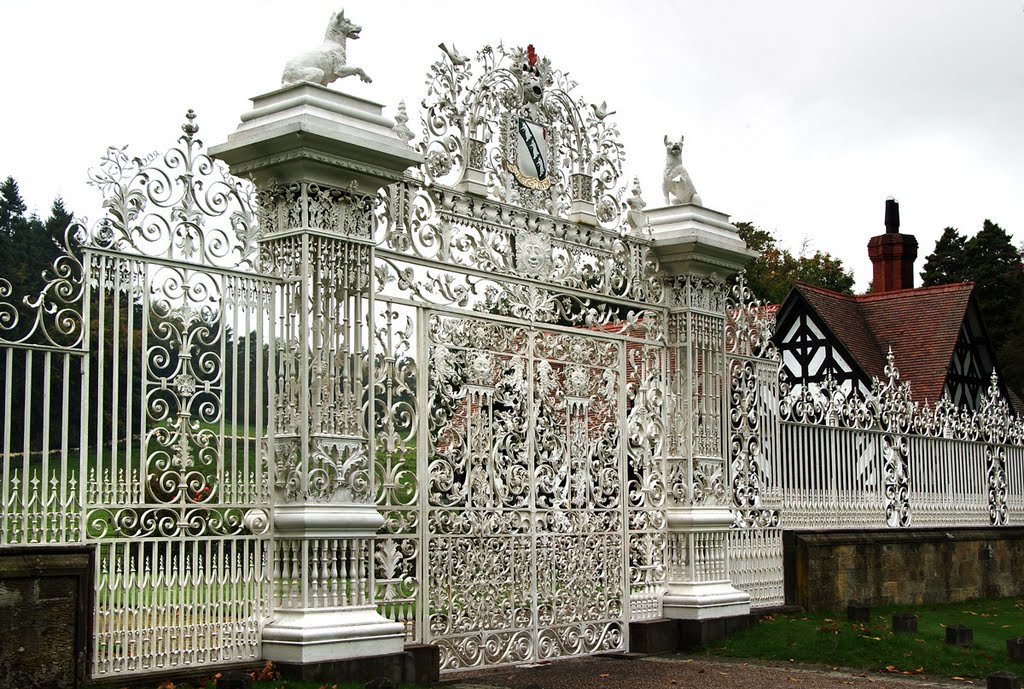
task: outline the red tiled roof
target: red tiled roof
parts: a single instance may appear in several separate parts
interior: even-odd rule
[[[974,285],[968,282],[855,296],[842,295],[819,287],[798,283],[794,288],[815,310],[832,332],[868,375],[883,378],[886,353],[891,346],[902,380],[910,382],[914,400],[934,402],[940,399],[950,363]]]

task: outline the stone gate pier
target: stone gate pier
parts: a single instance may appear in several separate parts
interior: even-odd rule
[[[668,322],[667,342],[670,349],[666,399],[668,427],[666,467],[669,501],[666,511],[668,533],[666,590],[662,600],[664,617],[681,621],[682,640],[704,641],[723,632],[726,618],[744,619],[750,612],[750,595],[735,588],[730,581],[728,535],[735,519],[726,434],[730,384],[726,360],[725,326],[728,282],[755,255],[741,240],[725,214],[691,203],[656,208],[647,212],[653,232],[653,249],[672,284]]]
[[[254,182],[262,233],[259,246],[264,268],[284,281],[277,300],[278,397],[267,452],[274,465],[273,526],[277,541],[273,566],[275,611],[261,638],[264,658],[298,669],[301,676],[335,676],[340,661],[363,660],[355,675],[370,673],[369,667],[402,667],[404,627],[377,612],[373,583],[374,536],[385,520],[374,505],[373,436],[361,418],[363,402],[370,387],[368,358],[373,350],[365,315],[372,312],[373,212],[377,190],[399,179],[404,170],[423,161],[393,130],[395,123],[381,114],[383,106],[308,82],[298,82],[253,99],[253,108],[226,142],[211,149],[211,155],[229,164],[232,173]]]

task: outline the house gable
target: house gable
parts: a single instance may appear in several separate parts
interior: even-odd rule
[[[796,384],[821,384],[829,375],[845,390],[856,389],[863,394],[867,392],[870,382],[870,378],[815,309],[809,303],[798,290],[793,289],[780,311],[775,338],[780,354],[782,367],[790,381]]]
[[[994,367],[994,354],[975,299],[972,298],[964,316],[947,372],[943,391],[955,405],[974,410],[980,406],[982,395],[989,385],[992,371]]]

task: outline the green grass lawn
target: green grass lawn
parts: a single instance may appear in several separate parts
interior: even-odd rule
[[[1024,664],[1007,660],[1006,639],[1024,635],[1024,598],[978,600],[952,604],[872,608],[870,623],[864,624],[847,622],[845,612],[782,614],[763,617],[760,624],[723,641],[703,648],[702,652],[709,655],[756,658],[852,668],[870,671],[976,679],[1000,670],[1024,674]],[[945,644],[945,627],[960,624],[973,628],[974,644],[969,649]],[[896,612],[911,612],[918,616],[917,634],[891,632],[891,615]]]

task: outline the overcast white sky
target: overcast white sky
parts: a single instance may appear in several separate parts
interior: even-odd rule
[[[855,271],[858,289],[865,289],[872,273],[865,249],[868,238],[883,231],[884,198],[899,198],[904,232],[915,234],[922,246],[917,271],[945,225],[973,234],[988,217],[1024,240],[1024,0],[850,0],[615,2],[374,2],[369,0],[268,2],[213,0],[134,2],[6,2],[0,10],[0,64],[5,65],[0,110],[0,177],[14,174],[30,207],[44,216],[54,195],[63,195],[70,210],[96,218],[99,199],[84,175],[109,144],[128,145],[137,155],[168,147],[177,138],[184,111],[191,106],[199,113],[200,136],[209,146],[224,141],[253,96],[277,88],[284,61],[319,42],[331,12],[341,6],[363,29],[361,39],[349,44],[349,63],[363,67],[375,81],[368,86],[348,78],[333,86],[384,103],[390,115],[401,98],[412,107],[424,96],[426,70],[442,40],[468,55],[484,44],[533,45],[579,82],[579,94],[589,102],[607,101],[623,133],[629,177],[639,175],[649,206],[659,205],[664,133],[685,134],[684,162],[707,206],[774,231],[785,246],[797,251],[803,242],[836,255]]]

